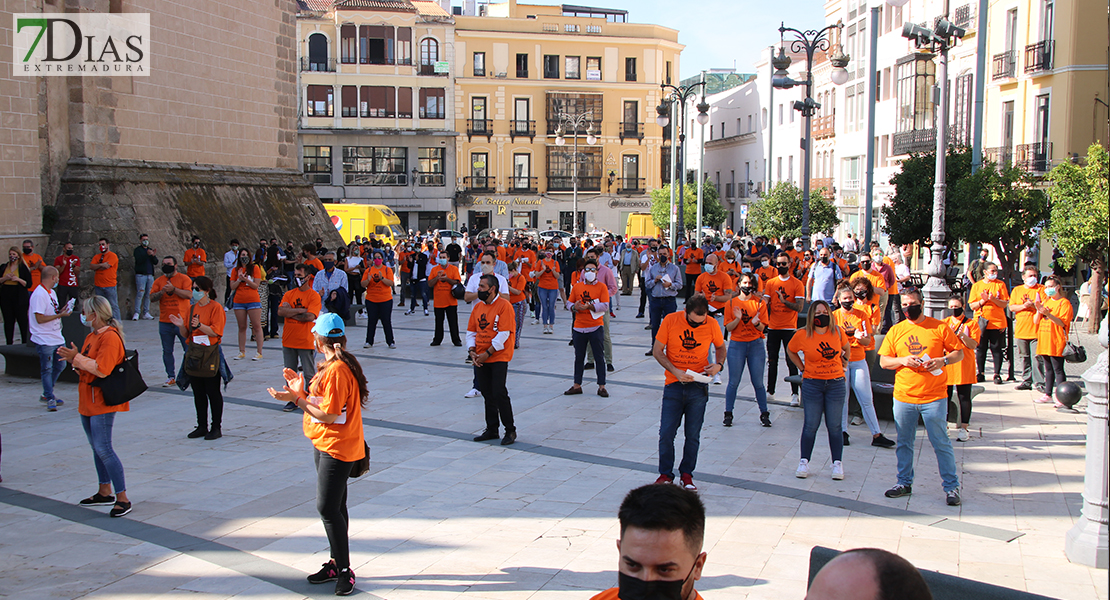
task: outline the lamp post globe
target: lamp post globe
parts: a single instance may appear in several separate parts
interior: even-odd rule
[[[848,81],[848,74],[846,68],[840,67],[842,68],[835,68],[831,71],[830,78],[833,84],[838,85],[842,85]]]

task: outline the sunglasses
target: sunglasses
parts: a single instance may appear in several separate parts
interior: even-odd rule
[[[194,287],[193,286],[192,291],[204,291],[197,287]]]

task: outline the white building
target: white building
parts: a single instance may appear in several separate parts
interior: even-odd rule
[[[704,161],[704,175],[718,190],[721,204],[730,213],[723,226],[738,231],[743,230],[747,204],[760,196],[765,189],[765,167],[763,138],[765,131],[761,118],[760,89],[761,81],[757,78],[735,88],[707,97],[707,102],[710,106],[708,123],[704,126],[706,135]]]

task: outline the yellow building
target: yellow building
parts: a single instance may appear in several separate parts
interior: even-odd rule
[[[454,117],[458,129],[457,158],[460,193],[456,205],[458,219],[476,232],[488,227],[528,227],[574,231],[573,155],[574,129],[568,128],[563,147],[555,143],[561,116],[588,114],[598,140],[588,145],[585,125],[578,132],[578,231],[601,229],[623,232],[628,214],[649,210],[651,190],[665,183],[664,159],[669,166],[669,139],[664,148],[663,129],[654,123],[663,81],[677,83],[680,51],[676,30],[656,25],[629,23],[627,11],[568,6],[525,5],[513,1],[479,6],[480,15],[455,15],[453,73],[455,78]]]
[[[1108,45],[1106,23],[1106,2],[1102,0],[1020,0],[1007,2],[991,1],[989,14],[988,47],[991,80],[987,82],[984,127],[984,157],[999,163],[1013,162],[1035,173],[1044,173],[1074,154],[1085,156],[1087,147],[1095,141],[1108,142],[1107,104],[1110,100],[1110,86],[1106,50]]]

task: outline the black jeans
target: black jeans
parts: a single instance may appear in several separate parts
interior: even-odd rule
[[[972,410],[972,397],[971,399],[972,384],[961,384],[954,386],[951,385],[947,386],[947,393],[949,400],[949,410],[951,410],[951,400],[953,389],[955,389],[958,401],[959,417],[958,422],[967,425],[969,421]]]
[[[212,430],[221,429],[224,402],[220,388],[221,381],[219,375],[209,377],[191,377],[190,383],[193,393],[198,427]],[[208,409],[210,405],[212,419],[210,429],[208,425]]]
[[[280,318],[278,314],[282,297],[281,295],[269,294],[268,299],[269,314],[268,319],[267,326],[263,328],[263,334],[269,336],[275,336],[279,334],[279,327],[278,322]]]
[[[645,311],[648,295],[643,274],[641,273],[637,274],[640,291],[640,299],[638,315],[643,315]]]
[[[444,318],[446,317],[451,334],[452,342],[456,345],[461,344],[458,322],[457,306],[437,307],[434,308],[435,320],[435,326],[433,340],[434,345],[442,342],[444,334]]]
[[[988,346],[992,356],[995,376],[1002,376],[1001,368],[1003,356],[1003,347],[1005,343],[1006,329],[987,329],[982,332],[982,337],[979,344],[976,349],[977,372],[985,377],[985,363]]]
[[[479,391],[483,394],[485,410],[486,431],[496,433],[499,429],[499,423],[504,423],[506,434],[516,431],[511,403],[506,384],[508,362],[493,362],[474,369]]]
[[[1054,394],[1055,386],[1060,383],[1066,381],[1066,375],[1064,369],[1064,361],[1062,356],[1056,356],[1042,355],[1045,372],[1045,394],[1051,397],[1055,397]]]
[[[383,331],[385,336],[386,343],[390,345],[394,343],[394,338],[391,320],[393,306],[392,299],[387,301],[377,303],[367,302],[365,305],[368,321],[367,322],[366,343],[373,345],[378,322],[381,322]]]
[[[331,557],[339,570],[350,568],[349,537],[349,519],[347,505],[347,484],[352,467],[354,463],[341,461],[314,448],[314,460],[317,471],[317,499],[316,506],[328,537]]]
[[[773,395],[776,389],[780,348],[786,348],[797,330],[775,330],[767,329],[766,333],[767,337],[767,364],[768,368],[767,387],[767,393]],[[787,358],[788,371],[791,376],[799,374],[797,367]],[[791,393],[796,395],[799,391],[799,385],[791,383]]]
[[[604,335],[604,328],[600,327],[595,330],[587,333],[572,330],[572,339],[575,354],[574,363],[574,383],[581,386],[583,379],[587,345],[592,348],[592,358],[590,362],[594,363],[597,375],[597,382],[599,386],[604,386],[606,381],[606,370],[603,351]]]
[[[28,318],[29,302],[29,296],[27,290],[21,285],[0,285],[0,308],[4,321],[4,331],[7,345],[12,345],[15,331],[15,325],[19,325],[22,343],[26,344],[29,340],[29,322]]]

